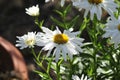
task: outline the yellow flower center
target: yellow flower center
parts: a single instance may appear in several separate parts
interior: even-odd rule
[[[88,0],[88,2],[94,4],[98,4],[103,2],[103,0]]]
[[[119,31],[120,31],[120,24],[117,26]]]
[[[35,40],[31,38],[32,39],[28,39],[24,42],[28,45],[31,46],[35,44]]]
[[[58,44],[63,44],[68,42],[69,38],[66,34],[56,34],[53,39],[54,42]]]

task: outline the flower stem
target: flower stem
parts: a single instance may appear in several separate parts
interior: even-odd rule
[[[57,79],[60,80],[61,80],[60,75],[60,67],[59,62],[56,63],[56,67]]]
[[[37,58],[36,54],[33,48],[31,48],[32,53],[35,58],[36,60]]]
[[[94,72],[93,70],[94,75],[93,80],[96,80],[97,72],[96,68],[97,70],[97,62],[96,53],[96,49],[93,56],[94,56]]]
[[[69,60],[70,66],[69,78],[68,80],[71,80],[72,79],[72,75],[74,70],[73,69],[73,65],[71,60]]]
[[[44,20],[40,21],[39,21],[38,17],[35,17],[35,24],[38,25],[39,29],[40,28],[41,31],[43,29],[41,28],[44,22]]]

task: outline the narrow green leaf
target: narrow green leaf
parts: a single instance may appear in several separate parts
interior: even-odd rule
[[[90,58],[95,58],[91,55],[86,53],[81,53],[80,55],[81,57]]]
[[[65,17],[70,10],[71,8],[71,5],[68,5],[63,12],[64,14]]]
[[[76,23],[79,17],[79,15],[78,15],[72,19],[69,23],[68,26],[69,28],[74,26]]]
[[[58,10],[55,10],[56,14],[57,12],[62,18],[63,14],[63,13]]]
[[[51,17],[52,21],[56,23],[58,26],[63,27],[64,27],[63,23],[59,21],[53,17]]]
[[[47,74],[41,72],[36,70],[33,71],[42,77],[42,78],[47,79],[49,78]]]
[[[80,28],[81,33],[85,28],[86,28],[87,24],[89,21],[89,19],[85,18],[84,19],[84,20]]]

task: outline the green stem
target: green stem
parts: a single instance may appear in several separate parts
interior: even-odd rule
[[[35,52],[33,48],[31,48],[32,53],[35,58],[35,60],[38,66],[41,66],[39,67],[43,69],[41,70],[44,70],[48,76],[49,78],[49,80],[53,80],[52,79],[49,73],[45,67],[44,68],[43,63],[44,59],[42,59],[41,63],[40,60],[38,58],[40,57],[41,51],[40,52],[38,56],[39,57],[37,57]]]
[[[36,54],[33,48],[31,48],[32,53],[35,58],[36,60],[37,58]]]
[[[93,80],[96,80],[97,74],[97,62],[96,53],[96,49],[93,56],[94,56],[94,68],[93,66],[94,70],[93,72],[94,72]]]
[[[36,59],[36,63],[37,63],[37,65],[45,72],[45,74],[47,74],[48,78],[49,78],[49,80],[53,80],[51,77],[49,72],[50,72],[50,69],[48,69],[48,66],[50,68],[50,64],[49,65],[44,65],[45,62],[44,62],[45,61],[45,56],[42,56],[42,60],[41,61],[38,59],[40,57],[40,53]],[[47,69],[46,66],[47,66]],[[41,52],[40,52],[41,53]],[[49,70],[49,71],[48,71]]]
[[[99,50],[97,49],[99,48],[98,43],[98,31],[97,33],[96,27],[98,23],[97,19],[95,17],[94,20],[93,20],[91,25],[89,25],[93,27],[89,28],[88,29],[87,27],[90,38],[91,42],[92,41],[94,49],[93,56],[93,58],[94,56],[92,65],[93,73],[93,80],[97,80],[97,59],[96,54]],[[92,28],[92,29],[91,30],[91,28]]]
[[[73,69],[73,64],[71,60],[69,60],[70,66],[70,70],[68,78],[68,80],[71,80],[72,79],[72,75],[74,70]]]
[[[64,29],[68,29],[68,26],[66,24],[66,15],[63,15],[62,19],[63,21]]]
[[[41,28],[44,22],[44,20],[43,20],[39,22],[39,21],[38,17],[35,17],[35,24],[38,25],[39,29],[40,28],[41,31],[43,29]]]
[[[57,77],[58,80],[61,80],[60,75],[60,66],[57,61],[56,65],[56,69]]]
[[[84,19],[81,26],[80,25],[79,32],[80,30],[80,35],[78,36],[80,36],[83,30],[87,27],[87,23],[90,22],[90,19],[84,18]]]
[[[39,26],[39,21],[38,17],[35,17],[35,24]]]

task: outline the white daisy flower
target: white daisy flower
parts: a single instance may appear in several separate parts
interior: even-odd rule
[[[64,30],[63,34],[58,28],[56,30],[52,31],[50,29],[43,27],[42,28],[43,32],[44,32],[42,36],[42,38],[40,35],[40,40],[41,38],[44,44],[45,44],[43,48],[41,49],[46,51],[47,49],[48,51],[47,55],[48,57],[53,50],[53,56],[55,56],[55,60],[58,61],[59,57],[62,55],[65,61],[67,60],[67,54],[71,60],[74,54],[79,54],[77,53],[82,52],[81,46],[83,46],[83,45],[82,43],[84,39],[83,38],[79,38],[76,36],[80,33],[78,32],[72,32],[69,30]],[[38,46],[40,45],[41,47],[41,44],[38,44]]]
[[[27,14],[31,16],[39,16],[39,9],[38,5],[34,6],[33,6],[25,9]]]
[[[28,32],[28,34],[26,34],[20,37],[18,36],[16,37],[20,40],[15,41],[17,42],[16,46],[19,47],[21,48],[19,49],[23,49],[29,47],[29,48],[34,47],[34,46],[36,43],[36,33],[32,32]]]
[[[109,18],[109,19],[106,25],[108,27],[104,28],[104,32],[105,30],[106,32],[103,36],[103,37],[108,38],[110,37],[111,38],[110,42],[113,43],[114,43],[114,47],[117,48],[118,46],[119,43],[120,45],[120,17],[117,19],[113,18]]]
[[[72,79],[75,80],[92,80],[87,78],[89,77],[86,76],[85,77],[83,73],[80,79],[77,75],[72,75]]]
[[[85,12],[84,17],[86,17],[90,11],[90,16],[91,20],[93,20],[95,13],[96,15],[98,20],[101,20],[102,13],[102,9],[103,9],[108,12],[109,15],[113,16],[113,12],[117,11],[117,9],[115,9],[119,6],[115,3],[114,4],[114,0],[72,0],[74,6],[81,10],[81,9],[85,9]]]

